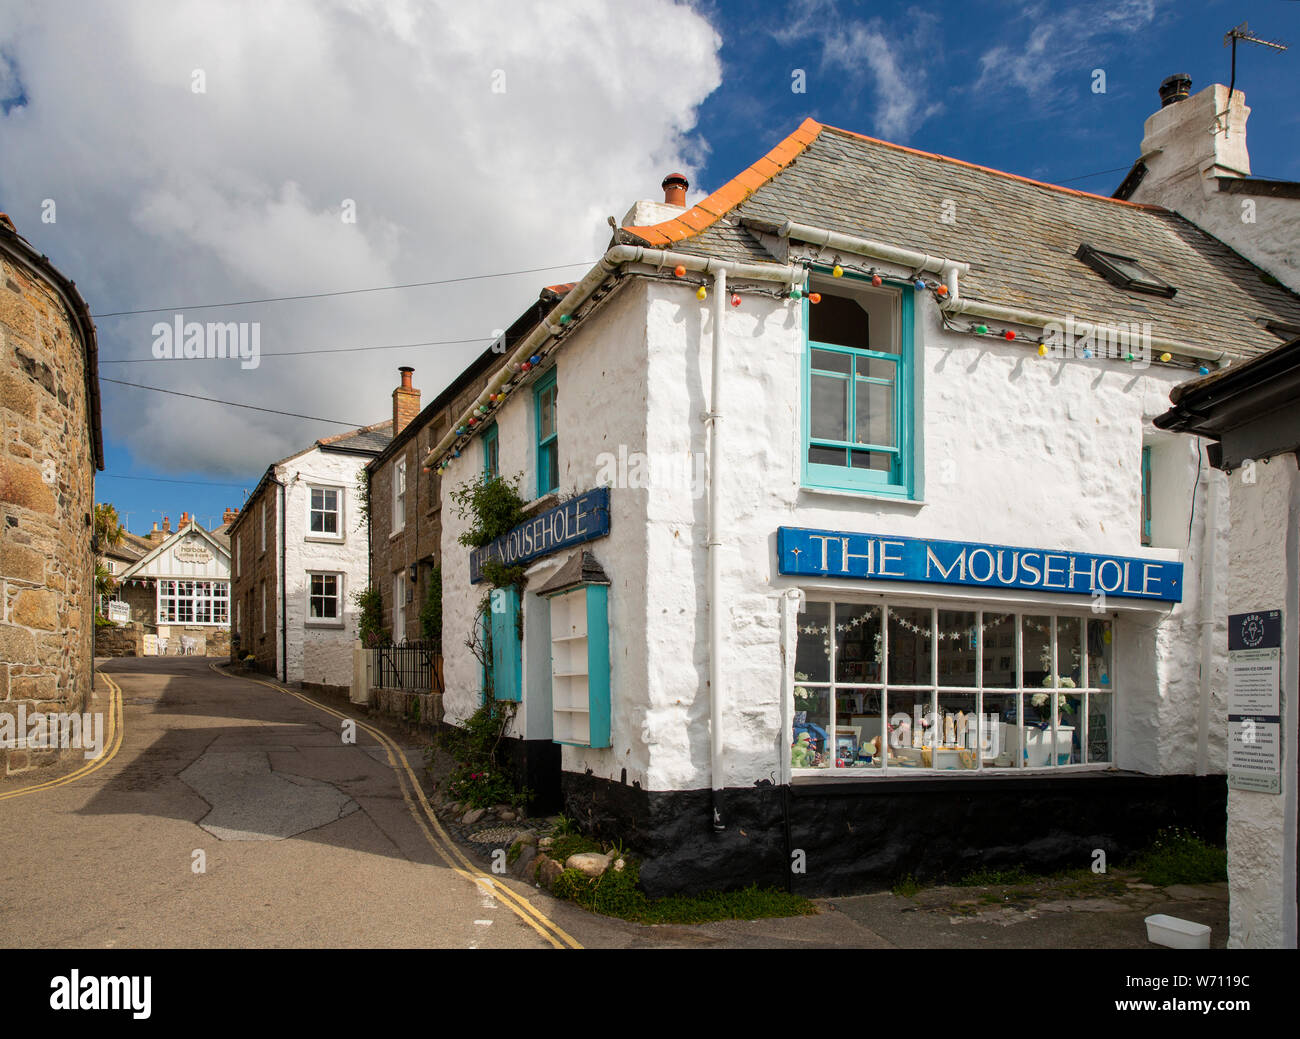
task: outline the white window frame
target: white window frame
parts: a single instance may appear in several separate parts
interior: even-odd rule
[[[116,562],[106,557],[103,561],[107,574],[111,576],[115,574],[116,566]]]
[[[407,459],[403,457],[394,463],[392,482],[392,530],[394,534],[404,530],[406,517],[406,485]]]
[[[977,717],[984,717],[984,695],[1018,695],[1015,747],[1009,749],[1018,763],[1007,767],[985,766],[984,755],[977,748],[975,769],[944,769],[889,765],[887,753],[879,767],[840,768],[836,767],[789,768],[792,779],[856,779],[864,782],[883,775],[897,778],[905,776],[1044,775],[1116,768],[1119,736],[1115,722],[1121,706],[1115,672],[1118,659],[1117,616],[1045,603],[1040,608],[1022,603],[1001,608],[978,603],[897,597],[866,599],[847,591],[807,590],[807,604],[830,605],[826,636],[830,646],[828,681],[795,680],[786,699],[787,718],[794,720],[794,687],[829,691],[829,734],[833,747],[838,711],[838,695],[842,690],[880,694],[882,718],[890,719],[896,712],[888,705],[890,638],[883,639],[880,680],[873,682],[845,682],[836,679],[838,645],[836,605],[878,607],[881,631],[887,630],[890,609],[930,610],[929,631],[935,632],[940,612],[973,613],[980,630],[995,617],[1012,616],[1015,620],[1013,655],[1016,684],[1006,687],[984,685],[984,637],[977,640],[974,686],[939,685],[938,671],[939,657],[932,634],[930,641],[930,680],[922,685],[893,685],[894,690],[906,694],[928,692],[930,712],[935,712],[940,696],[975,696]],[[1043,692],[1080,698],[1076,727],[1084,762],[1031,768],[1023,763],[1026,698]],[[1080,680],[1076,688],[1025,686],[1023,669],[1024,617],[1051,617],[1052,671],[1059,674],[1057,627],[1059,618],[1079,618],[1081,631]],[[1109,623],[1111,636],[1109,685],[1089,685],[1087,644],[1089,620]],[[1096,693],[1111,696],[1107,760],[1089,762],[1089,698]],[[796,621],[796,641],[810,622],[803,612]],[[1052,747],[1057,746],[1058,708],[1052,728]],[[785,736],[787,748],[792,734],[788,723]]]
[[[345,573],[336,571],[316,571],[306,571],[304,625],[313,628],[342,628],[345,624],[344,616],[345,592]],[[317,597],[313,590],[313,579],[318,578],[335,578],[335,593],[333,597],[336,605],[336,615],[332,617],[312,617],[312,599]]]
[[[345,538],[345,488],[339,485],[320,483],[309,483],[307,487],[305,540],[310,541],[343,542]],[[336,517],[336,532],[313,531],[312,526],[313,513],[318,511],[327,514],[332,511]],[[332,510],[327,509],[317,510],[313,508],[313,494],[318,491],[323,493],[332,492],[336,495],[336,507]]]
[[[228,581],[182,578],[164,579],[156,581],[156,623],[169,625],[213,627],[228,627],[230,619],[230,585]],[[198,619],[205,616],[209,619]]]
[[[404,569],[393,574],[392,638],[394,643],[401,643],[405,638],[405,597],[407,577]]]

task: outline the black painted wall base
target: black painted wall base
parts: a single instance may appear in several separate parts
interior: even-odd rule
[[[562,764],[561,746],[550,740],[527,740],[507,738],[502,740],[499,749],[503,761],[516,780],[531,790],[533,795],[526,807],[531,816],[551,815],[562,810],[561,784]]]
[[[651,896],[760,885],[782,887],[811,896],[880,890],[909,874],[920,880],[956,879],[975,870],[1020,865],[1036,870],[1090,867],[1097,848],[1105,851],[1108,863],[1117,864],[1146,846],[1161,827],[1181,826],[1220,846],[1226,838],[1226,776],[1156,776],[1125,772],[1079,772],[1048,776],[981,776],[832,781],[722,790],[724,832],[712,829],[711,791],[654,792],[596,777],[565,772],[562,776],[564,809],[592,836],[620,839],[645,858],[641,884]],[[801,851],[805,873],[791,872],[796,851]]]

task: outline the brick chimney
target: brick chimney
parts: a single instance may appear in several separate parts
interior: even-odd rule
[[[169,516],[164,515],[162,526],[162,532],[164,536],[168,536],[171,532]]]
[[[222,525],[228,525],[234,521],[239,515],[239,510],[228,507],[224,509],[222,519]]]
[[[150,541],[155,542],[159,542],[164,539],[164,534],[159,528],[158,522],[154,520],[152,529],[147,536]]]
[[[420,391],[412,386],[413,367],[401,366],[399,370],[402,384],[393,391],[393,423],[392,436],[396,436],[419,414],[421,395]]]
[[[178,531],[184,529],[187,524],[192,520],[187,511],[183,511],[181,515],[180,520],[177,527]]]

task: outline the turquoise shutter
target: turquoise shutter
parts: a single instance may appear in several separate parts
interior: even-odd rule
[[[518,702],[522,700],[522,650],[518,623],[520,603],[518,589],[511,586],[491,590],[490,609],[493,694],[495,699]]]
[[[586,590],[588,644],[589,745],[594,748],[610,747],[610,672],[609,631],[607,615],[607,602],[608,588],[604,585],[587,585]]]

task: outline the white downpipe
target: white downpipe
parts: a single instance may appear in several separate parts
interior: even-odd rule
[[[709,491],[708,536],[708,587],[710,646],[709,664],[710,698],[711,780],[714,831],[727,828],[721,812],[721,792],[723,788],[723,744],[722,728],[723,670],[721,658],[723,644],[723,610],[721,600],[720,516],[721,472],[720,428],[722,419],[723,334],[726,300],[726,271],[724,267],[714,273],[713,302],[711,400],[708,416],[708,473]]]
[[[1200,669],[1201,686],[1199,707],[1196,776],[1208,775],[1210,706],[1213,674],[1213,639],[1215,623],[1214,604],[1215,600],[1217,520],[1217,489],[1214,478],[1215,471],[1211,466],[1206,473],[1206,500],[1202,554],[1200,564],[1201,580],[1200,617],[1199,621],[1201,654]],[[1198,453],[1204,449],[1199,437],[1197,443]]]
[[[459,439],[454,430],[465,425],[478,407],[488,404],[490,395],[499,392],[514,376],[510,365],[517,365],[538,351],[547,340],[559,334],[561,327],[554,323],[578,310],[613,271],[624,265],[637,263],[658,268],[672,269],[679,266],[696,273],[729,272],[733,279],[748,281],[771,281],[793,286],[802,283],[805,275],[799,266],[723,261],[708,257],[628,245],[619,245],[611,248],[532,331],[513,352],[505,364],[494,373],[481,393],[450,426],[449,430],[427,454],[424,465],[434,467],[442,455]]]
[[[1067,324],[1065,317],[998,305],[967,298],[959,300],[947,301],[940,304],[944,313],[951,315],[964,314],[1037,327],[1052,325],[1063,327]],[[1153,336],[1150,341],[1153,353],[1168,352],[1194,358],[1222,362],[1225,356],[1223,350],[1215,350]]]
[[[949,292],[949,298],[955,300],[959,295],[959,273],[969,273],[970,267],[968,263],[897,247],[879,241],[852,236],[787,220],[777,232],[778,236],[825,246],[839,251],[863,255],[920,271],[927,271],[943,275]]]

